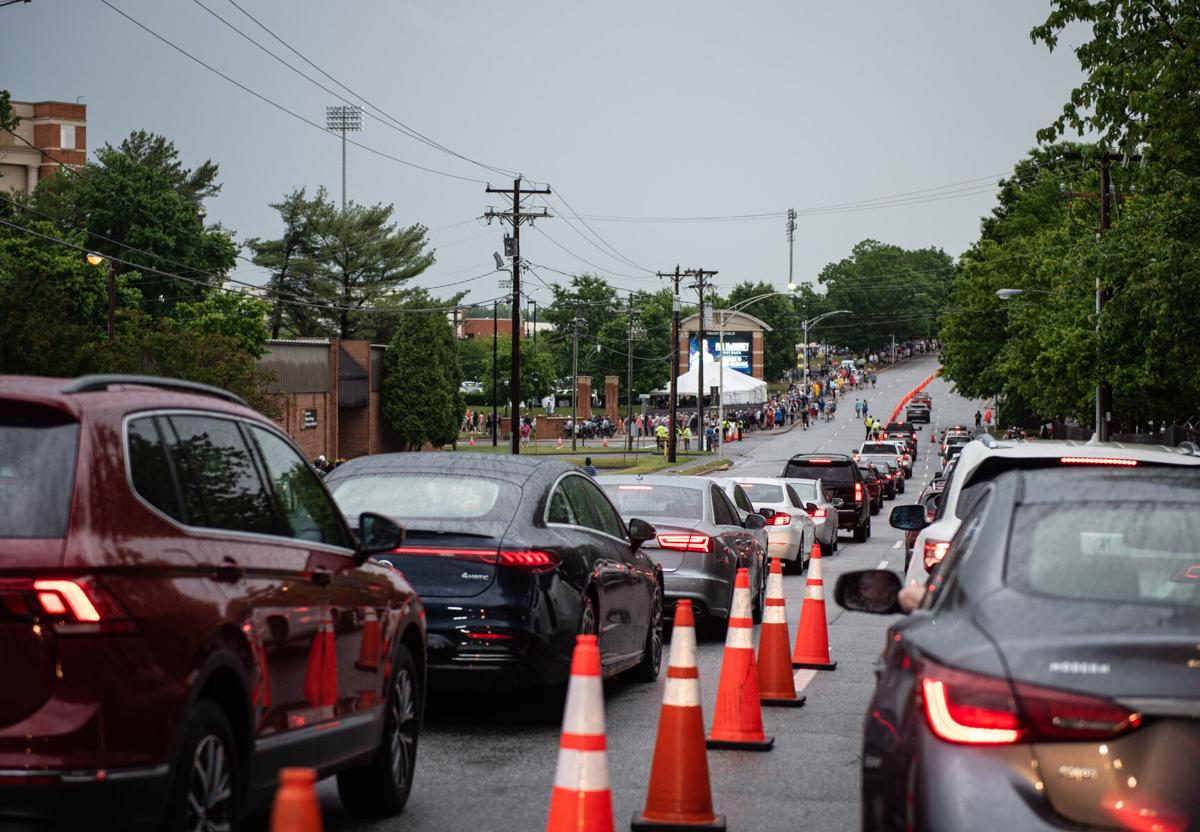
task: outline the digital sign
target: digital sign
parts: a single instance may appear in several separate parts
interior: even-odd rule
[[[752,375],[752,353],[753,335],[749,332],[726,332],[724,344],[725,366],[748,375]],[[721,353],[721,335],[706,334],[707,352],[711,361],[715,362]],[[699,355],[697,338],[693,335],[689,342],[689,367],[693,367]]]

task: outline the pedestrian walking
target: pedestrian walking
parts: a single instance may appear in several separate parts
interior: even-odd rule
[[[985,410],[984,415],[984,424],[990,429],[992,425],[993,421],[993,414],[989,405]]]
[[[862,401],[856,398],[854,406],[855,408],[856,419],[861,418],[862,414]]]
[[[982,413],[978,410],[977,410],[974,417],[974,421],[976,429],[978,429],[981,427],[982,419]]]
[[[585,457],[584,464],[581,469],[585,474],[591,477],[595,477],[598,473],[597,469],[593,464],[591,456]]]

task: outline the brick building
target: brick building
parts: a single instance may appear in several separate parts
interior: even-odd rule
[[[16,189],[29,194],[39,181],[53,173],[62,164],[74,167],[82,166],[86,160],[86,104],[49,101],[32,103],[12,101],[13,114],[21,119],[13,134],[0,130],[0,192]]]
[[[277,422],[298,444],[309,459],[324,455],[331,460],[399,450],[385,431],[380,406],[383,347],[364,340],[303,339],[268,341],[260,363],[275,375],[276,381],[273,389],[281,399],[282,412]]]

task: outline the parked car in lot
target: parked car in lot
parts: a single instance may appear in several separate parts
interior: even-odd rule
[[[0,700],[0,828],[234,829],[246,813],[272,796],[282,766],[309,766],[337,777],[342,803],[351,811],[374,815],[399,813],[410,793],[425,695],[425,635],[422,603],[402,574],[367,559],[402,543],[402,529],[387,518],[368,513],[354,519],[363,534],[359,542],[305,458],[286,435],[227,391],[176,380],[133,376],[92,376],[73,380],[0,377],[0,644],[5,683]]]
[[[639,519],[624,520],[594,480],[564,462],[523,457],[398,453],[361,457],[343,464],[325,480],[345,512],[374,511],[406,524],[405,545],[379,557],[403,573],[421,594],[426,609],[430,681],[441,687],[525,687],[565,682],[577,634],[598,635],[603,674],[610,676],[627,670],[643,681],[657,679],[663,640],[663,570],[642,548],[656,536],[654,527]]]
[[[838,551],[838,508],[842,503],[841,499],[833,496],[820,479],[782,479],[793,489],[804,505],[806,512],[813,520],[822,558],[830,557]]]
[[[857,464],[850,455],[813,453],[793,455],[785,464],[780,476],[784,479],[820,479],[829,493],[843,502],[838,508],[838,528],[852,530],[855,542],[865,542],[871,535],[871,502]]]
[[[648,517],[655,523],[656,535],[644,543],[643,552],[661,566],[667,609],[672,610],[679,599],[690,599],[694,611],[713,622],[725,622],[731,613],[734,583],[738,567],[751,570],[753,591],[752,604],[754,618],[761,618],[765,588],[762,566],[764,548],[760,537],[766,520],[760,515],[752,512],[743,519],[735,506],[720,486],[707,478],[682,476],[614,477],[604,477],[600,484],[623,518]]]
[[[815,522],[807,512],[804,502],[783,480],[768,478],[744,478],[738,478],[738,484],[745,492],[757,510],[766,517],[769,546],[769,557],[781,559],[785,568],[798,573],[803,571],[809,560],[812,545],[816,536]]]
[[[1091,445],[1085,451],[1089,460],[1034,470],[1019,465],[968,486],[968,509],[917,610],[889,627],[865,724],[862,760],[863,829],[959,830],[986,827],[1019,830],[1195,830],[1200,808],[1195,772],[1200,770],[1200,731],[1196,649],[1200,609],[1200,468],[1166,452],[1113,456],[1113,446]],[[849,610],[895,614],[901,581],[887,570],[843,574],[834,589],[837,602]],[[897,506],[903,526],[923,522],[923,506]]]

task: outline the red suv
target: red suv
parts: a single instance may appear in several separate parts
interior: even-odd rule
[[[0,828],[235,829],[248,810],[270,798],[281,766],[307,766],[337,776],[342,803],[355,813],[388,814],[402,810],[410,791],[424,697],[425,637],[421,601],[399,572],[367,557],[398,547],[404,532],[388,518],[367,514],[358,519],[360,545],[313,469],[286,435],[227,391],[181,381],[131,376],[92,376],[73,380],[0,376],[0,664],[5,676],[0,701]]]

